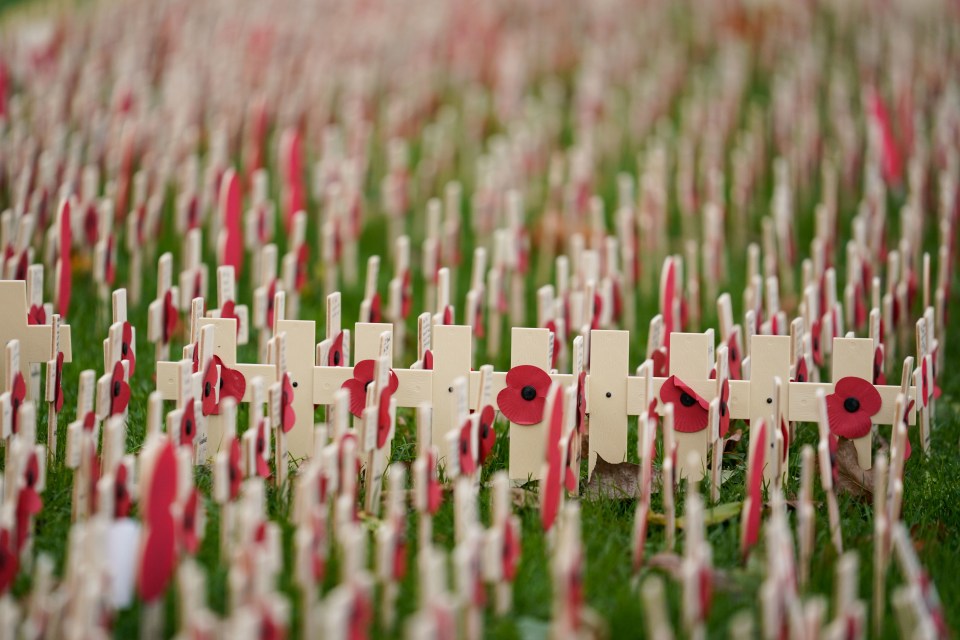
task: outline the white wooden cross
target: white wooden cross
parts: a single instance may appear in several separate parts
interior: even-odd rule
[[[453,385],[455,379],[462,376],[471,379],[471,389],[475,386],[470,370],[472,343],[472,329],[466,325],[434,325],[432,329],[432,351],[434,355],[434,366],[433,370],[419,369],[394,369],[399,385],[394,397],[398,407],[416,407],[425,402],[433,406],[432,427],[432,440],[441,450],[447,433],[460,425],[456,424]],[[339,390],[345,381],[353,377],[353,367],[316,366],[313,378],[313,401],[317,404],[332,404],[334,393]],[[392,323],[357,323],[355,327],[355,362],[379,357],[379,340],[382,333],[392,333]],[[477,373],[475,390],[479,391],[479,371]]]
[[[748,419],[753,424],[770,417],[774,410],[777,382],[779,377],[779,401],[787,421],[816,423],[817,419],[816,391],[822,389],[828,394],[833,392],[834,383],[789,382],[791,365],[791,338],[787,336],[769,336],[753,335],[750,347],[750,380],[730,380],[730,394],[728,408],[732,419]],[[833,344],[834,359],[832,376],[835,381],[848,376],[855,376],[870,381],[872,377],[873,344],[870,338],[835,338]],[[627,377],[627,415],[639,415],[649,403],[648,393],[659,399],[660,389],[667,378],[651,378],[648,391],[646,378],[640,376]],[[873,424],[892,424],[895,420],[895,400],[902,387],[890,385],[876,385],[881,398],[881,408],[872,418]],[[718,395],[716,381],[709,378],[709,367],[702,377],[680,378],[701,397],[710,402]],[[686,334],[674,332],[671,337],[671,364],[686,370],[687,364],[674,363],[678,356],[674,344],[686,345],[688,341],[702,341],[705,334]],[[868,469],[871,464],[870,435],[855,441],[861,468]],[[610,355],[595,350],[592,357],[601,363]],[[592,411],[590,401],[595,395],[589,392],[587,411]],[[769,464],[765,467],[772,475],[774,466]],[[913,398],[916,392],[915,388],[909,392]],[[591,449],[596,438],[591,435]],[[913,411],[909,420],[916,420]],[[680,351],[687,352],[687,346],[683,346]],[[663,413],[661,402],[657,411]],[[709,434],[703,433],[705,442]],[[701,367],[695,361],[692,366]],[[588,389],[591,383],[588,375]]]
[[[45,363],[57,355],[53,352],[52,325],[28,325],[27,320],[28,313],[26,291],[26,283],[21,280],[0,281],[0,305],[5,310],[0,315],[0,344],[6,345],[12,338],[20,341],[20,369],[27,383],[30,379],[30,365],[37,363]],[[70,326],[62,323],[59,328],[60,351],[64,352],[64,362],[72,361],[71,335]],[[9,374],[5,362],[0,362],[0,376],[6,381]],[[28,385],[28,400],[30,398]]]
[[[279,319],[275,322],[276,333],[286,333],[286,362],[294,387],[294,410],[296,414],[296,426],[286,436],[289,455],[296,458],[307,457],[313,453],[313,418],[314,400],[310,392],[314,387],[314,355],[315,321]],[[214,327],[214,352],[226,366],[243,374],[247,384],[242,402],[248,403],[252,400],[250,381],[259,375],[267,387],[277,380],[276,365],[264,363],[237,363],[237,345],[236,319],[204,318],[198,322],[200,328],[210,325]],[[177,387],[177,362],[157,362],[157,387],[166,401],[176,399]],[[218,429],[219,416],[208,416],[208,430],[211,454],[216,453],[221,434]]]

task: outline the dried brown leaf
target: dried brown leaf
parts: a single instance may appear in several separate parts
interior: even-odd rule
[[[515,509],[536,508],[539,506],[539,501],[538,492],[525,486],[523,487],[512,487],[511,492],[512,503]]]
[[[836,463],[838,471],[837,489],[838,493],[846,493],[856,498],[867,500],[872,499],[874,488],[874,480],[872,471],[862,469],[859,465],[857,451],[853,441],[841,438],[838,447],[836,457]]]
[[[640,465],[628,462],[610,463],[598,455],[594,469],[589,481],[584,488],[584,497],[589,500],[606,499],[637,499],[641,496],[639,477]]]

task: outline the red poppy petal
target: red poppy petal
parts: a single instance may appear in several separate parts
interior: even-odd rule
[[[849,412],[844,407],[845,398],[835,393],[826,397],[828,418],[830,430],[834,435],[850,439],[861,438],[869,433],[871,426],[870,417],[861,411]]]
[[[476,463],[474,459],[470,440],[472,429],[471,419],[467,421],[460,429],[458,447],[460,468],[462,473],[468,475],[473,474],[476,468]]]
[[[341,330],[334,339],[328,354],[328,366],[344,366],[343,357],[343,345],[344,335]]]
[[[520,389],[507,387],[498,393],[497,402],[500,410],[512,423],[520,425],[531,425],[538,424],[543,418],[545,399],[540,396],[528,401],[522,398]]]
[[[489,456],[493,449],[496,441],[496,432],[494,427],[495,411],[491,405],[486,405],[480,413],[479,438],[479,463],[482,465]]]
[[[366,403],[366,384],[356,378],[352,378],[345,381],[341,388],[348,390],[350,394],[350,410],[351,414],[358,418],[362,416],[362,412]]]
[[[362,381],[365,383],[373,380],[375,375],[375,361],[372,359],[367,359],[359,362],[354,366],[353,373],[354,378]]]
[[[545,396],[551,384],[552,380],[549,375],[541,368],[531,365],[519,365],[510,369],[507,373],[505,382],[508,387],[513,387],[518,390],[526,386],[531,386],[535,388],[538,396]]]

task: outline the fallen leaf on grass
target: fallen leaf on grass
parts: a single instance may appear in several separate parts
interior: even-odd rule
[[[704,512],[704,526],[707,527],[722,523],[737,517],[740,515],[742,508],[742,502],[738,501],[736,502],[724,503],[712,508],[708,509]],[[662,526],[666,526],[666,516],[660,513],[650,512],[648,515],[648,523]],[[683,529],[685,524],[682,516],[676,518],[675,524],[678,529]]]
[[[640,499],[640,486],[639,479],[640,465],[628,462],[610,463],[598,455],[593,472],[584,489],[584,497],[589,500],[605,499]]]
[[[513,506],[517,509],[532,508],[539,508],[539,493],[533,488],[523,487],[511,487],[511,498]]]
[[[857,451],[853,441],[841,438],[838,447],[836,455],[836,464],[838,472],[837,489],[839,493],[847,493],[853,497],[868,500],[872,498],[874,490],[874,480],[872,471],[862,469],[859,465]]]

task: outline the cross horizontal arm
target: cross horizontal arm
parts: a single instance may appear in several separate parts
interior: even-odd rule
[[[828,395],[833,392],[833,383],[808,383],[790,382],[788,390],[788,407],[787,418],[791,421],[816,422],[818,420],[817,391],[821,389]],[[874,386],[880,395],[882,404],[880,410],[872,418],[873,423],[888,425],[893,424],[895,417],[895,404],[897,396],[901,391],[901,387],[889,385]],[[916,424],[916,411],[912,408],[908,415],[908,424]],[[910,398],[916,399],[916,387],[910,387],[909,392]]]

